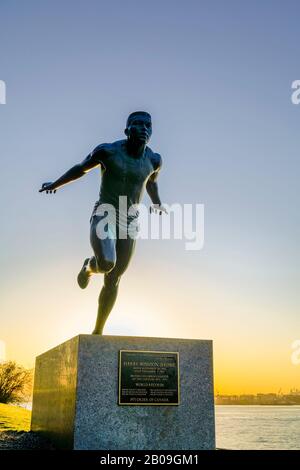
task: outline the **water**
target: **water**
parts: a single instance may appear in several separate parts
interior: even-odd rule
[[[300,450],[300,406],[232,406],[218,405],[216,408],[216,427],[217,447],[222,449],[296,449]]]

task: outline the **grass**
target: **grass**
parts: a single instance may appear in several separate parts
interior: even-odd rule
[[[0,403],[0,432],[7,431],[30,431],[30,424],[31,414],[30,410],[27,410],[17,406],[9,405]]]

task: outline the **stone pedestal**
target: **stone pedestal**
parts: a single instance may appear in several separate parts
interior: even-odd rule
[[[213,382],[212,342],[207,340],[171,339],[161,338],[110,336],[80,335],[37,357],[36,363],[31,430],[48,436],[59,448],[72,449],[111,450],[198,450],[215,448],[215,434]],[[157,406],[141,405],[131,405],[123,406],[118,404],[118,370],[120,350],[179,352],[180,405],[161,405]]]

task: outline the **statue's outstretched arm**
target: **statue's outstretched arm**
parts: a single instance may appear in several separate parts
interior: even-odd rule
[[[93,151],[80,163],[75,165],[69,170],[54,182],[50,182],[44,183],[39,191],[40,192],[46,191],[46,193],[55,193],[57,189],[81,177],[93,168],[101,164],[100,156],[100,152],[98,150],[97,152]],[[104,152],[102,149],[102,153]]]

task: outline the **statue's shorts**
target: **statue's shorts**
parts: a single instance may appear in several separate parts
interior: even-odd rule
[[[110,218],[107,214],[99,215],[97,213],[93,213],[90,219],[90,242],[94,252],[98,268],[98,272],[108,272],[112,270],[115,274],[120,275],[125,271],[129,263],[135,248],[137,235],[139,229],[138,220],[132,220],[128,224],[120,223],[118,217],[116,221],[113,217]]]

